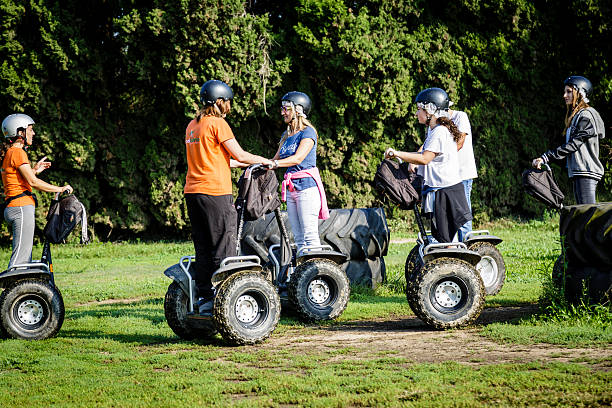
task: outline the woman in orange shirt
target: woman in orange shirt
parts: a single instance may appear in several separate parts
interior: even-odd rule
[[[188,167],[184,191],[188,213],[191,222],[196,261],[194,265],[194,278],[198,291],[198,310],[200,315],[208,316],[212,313],[214,293],[211,278],[223,259],[230,256],[235,256],[237,225],[237,215],[233,205],[232,186],[230,167],[261,163],[270,166],[274,165],[271,161],[244,151],[237,142],[230,127],[224,118],[230,112],[233,93],[228,85],[218,80],[210,80],[203,85],[200,92],[200,99],[204,106],[187,126],[185,140]],[[231,160],[230,156],[238,161]]]
[[[50,167],[51,163],[44,156],[32,169],[25,150],[32,144],[35,133],[33,129],[34,121],[30,116],[23,114],[13,114],[6,117],[2,123],[2,130],[5,141],[3,148],[2,176],[5,198],[4,218],[8,223],[12,230],[13,239],[12,244],[12,253],[8,267],[31,262],[31,256],[35,223],[35,211],[36,199],[32,192],[32,188],[47,192],[73,192],[72,186],[68,185],[61,187],[47,183],[37,177],[37,174]]]

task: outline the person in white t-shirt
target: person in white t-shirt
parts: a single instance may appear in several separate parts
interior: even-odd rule
[[[458,154],[459,156],[459,174],[464,187],[467,203],[471,212],[471,192],[473,183],[473,179],[477,178],[477,170],[473,148],[471,127],[469,119],[465,112],[456,110],[448,109],[450,119],[454,122],[460,132],[464,135],[462,144],[460,143]],[[461,227],[458,233],[459,237],[459,241],[464,241],[468,232],[472,231],[472,220],[469,220]],[[452,101],[448,106],[452,106]]]
[[[416,116],[420,123],[428,126],[427,136],[421,152],[402,152],[388,147],[385,152],[385,157],[396,157],[413,164],[422,165],[422,174],[424,178],[423,197],[423,210],[426,214],[431,213],[433,217],[432,234],[437,241],[444,242],[452,241],[460,227],[472,218],[465,194],[460,173],[460,167],[457,143],[461,142],[464,137],[457,127],[448,116],[449,98],[445,91],[439,88],[429,88],[420,92],[416,97],[417,107]]]

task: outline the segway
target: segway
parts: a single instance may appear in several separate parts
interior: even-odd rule
[[[350,295],[350,283],[346,274],[340,266],[348,258],[345,254],[336,251],[329,245],[315,245],[305,246],[298,249],[296,244],[290,242],[289,234],[280,210],[278,206],[274,210],[274,216],[278,226],[280,238],[278,243],[270,245],[268,252],[269,261],[265,265],[271,280],[277,288],[284,306],[294,311],[301,320],[309,322],[335,319],[341,315],[346,308]],[[240,225],[239,236],[242,236],[242,225]]]
[[[416,245],[410,252],[405,263],[406,293],[407,300],[415,315],[435,329],[448,329],[460,327],[470,324],[478,318],[484,306],[485,291],[483,281],[476,267],[482,258],[480,253],[470,250],[464,242],[434,243],[424,227],[419,204],[420,194],[414,186],[411,173],[401,166],[393,165],[390,160],[384,159],[375,176],[375,187],[383,194],[399,205],[401,209],[413,210],[419,231]],[[390,172],[384,169],[395,169]]]
[[[3,290],[0,296],[0,335],[17,339],[34,340],[42,340],[55,336],[63,324],[65,313],[63,298],[59,289],[55,284],[50,246],[50,242],[44,242],[41,259],[30,263],[12,265],[10,268],[0,273],[0,286]]]
[[[460,327],[470,324],[479,317],[484,307],[485,291],[484,284],[479,272],[476,268],[483,258],[479,253],[469,249],[465,242],[431,243],[430,238],[424,227],[420,212],[420,206],[415,202],[414,209],[415,219],[419,228],[419,235],[417,239],[417,245],[412,249],[407,258],[405,267],[406,285],[406,294],[408,302],[415,315],[432,327],[438,329],[448,329]]]
[[[240,256],[240,234],[244,221],[244,207],[237,208],[239,217],[236,247],[236,256],[225,258],[211,279],[215,292],[214,304],[211,318],[202,318],[194,308],[197,298],[195,282],[193,278],[193,266],[196,261],[195,256],[183,256],[178,263],[165,270],[164,274],[173,280],[169,287],[165,296],[164,307],[165,314],[169,327],[180,337],[187,340],[210,337],[219,332],[226,342],[239,345],[253,344],[263,341],[273,332],[279,320],[281,304],[277,291],[257,256]],[[262,165],[253,165],[246,169],[243,176],[247,181],[251,179],[252,171]]]
[[[334,261],[341,262],[345,259],[344,255],[325,246],[305,248],[294,257],[290,245],[286,228],[278,208],[274,209],[281,237],[280,244],[272,245],[269,250],[273,264],[263,267],[259,257],[254,255],[240,256],[240,240],[244,223],[244,204],[237,207],[239,217],[236,250],[237,256],[225,258],[211,279],[216,292],[211,319],[202,319],[194,309],[196,291],[192,273],[195,256],[183,256],[177,264],[167,268],[164,274],[173,280],[166,293],[164,305],[165,315],[170,328],[180,337],[187,340],[210,337],[219,332],[226,341],[235,344],[254,344],[265,340],[275,329],[281,313],[281,300],[278,292],[286,293],[301,315],[311,320],[318,320],[336,317],[345,309],[349,294],[348,278]],[[248,167],[243,174],[244,181],[250,182],[254,171],[267,171],[257,164]]]

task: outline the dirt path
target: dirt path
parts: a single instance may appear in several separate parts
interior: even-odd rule
[[[353,322],[331,327],[322,326],[311,330],[309,334],[303,334],[303,330],[297,329],[288,331],[281,336],[274,336],[259,347],[266,348],[294,349],[296,353],[307,353],[313,350],[323,351],[327,349],[352,348],[350,355],[343,354],[341,359],[365,359],[387,352],[395,356],[400,356],[416,363],[434,363],[446,361],[453,361],[473,366],[504,363],[549,362],[564,362],[590,360],[587,364],[595,369],[608,371],[612,369],[609,361],[612,357],[612,347],[594,349],[580,348],[566,348],[545,344],[525,345],[507,344],[498,344],[478,334],[478,329],[446,331],[436,331],[430,329],[414,316],[378,320]],[[507,321],[512,318],[529,314],[535,310],[535,305],[526,307],[505,307],[485,309],[477,323],[484,324],[499,321]],[[609,362],[593,363],[591,359],[601,361],[607,358]]]

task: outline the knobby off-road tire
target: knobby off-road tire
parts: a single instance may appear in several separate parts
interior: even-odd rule
[[[564,265],[564,259],[563,255],[560,255],[555,262],[553,266],[552,273],[552,282],[554,287],[558,290],[565,290],[564,284],[565,280],[565,269],[566,265]]]
[[[317,321],[334,319],[341,315],[346,308],[350,295],[350,286],[348,278],[342,269],[334,262],[323,259],[312,259],[297,266],[291,276],[288,287],[288,296],[293,309],[302,320],[309,321]]]
[[[281,312],[281,301],[274,285],[266,279],[259,271],[243,271],[231,275],[218,289],[214,304],[213,319],[218,331],[227,342],[238,345],[259,343],[268,338],[277,326]]]
[[[566,256],[570,265],[581,265],[598,267],[612,267],[612,217],[612,203],[576,205],[565,207],[561,210],[560,225],[560,234],[564,239],[566,250]]]
[[[363,261],[355,260],[351,260],[342,264],[341,267],[347,276],[350,282],[355,285],[359,285],[375,289],[377,287],[382,283],[386,282],[386,266],[383,258],[381,256],[376,258],[369,258]]]
[[[208,338],[213,336],[217,333],[212,320],[187,318],[189,299],[177,282],[173,281],[169,286],[165,296],[164,305],[164,310],[166,319],[169,326],[176,335],[185,340]]]
[[[476,242],[469,246],[468,249],[478,253],[481,255],[481,260],[476,266],[476,270],[480,273],[485,289],[485,293],[490,296],[495,295],[500,292],[504,284],[506,276],[506,269],[504,260],[499,250],[492,244],[488,242]]]
[[[52,285],[49,281],[37,279],[26,279],[17,281],[4,290],[0,296],[0,310],[2,329],[8,337],[29,340],[42,340],[55,336],[63,324],[65,313],[63,298],[58,288]]]
[[[450,329],[468,325],[475,321],[480,315],[484,306],[485,294],[481,277],[475,269],[468,263],[462,260],[449,258],[439,258],[425,264],[418,272],[414,283],[413,300],[415,307],[414,313],[428,325],[437,329]]]
[[[389,231],[383,208],[367,208],[365,209],[331,209],[329,219],[319,221],[319,233],[321,244],[328,245],[347,256],[347,260],[341,266],[345,271],[351,283],[372,287],[376,287],[380,283],[384,282],[386,269],[383,256],[387,254],[389,243]],[[279,244],[279,229],[273,213],[269,214],[256,221],[246,222],[241,237],[241,255],[258,255],[264,263],[269,262],[268,249],[272,244]],[[286,211],[280,213],[288,230],[290,241],[294,241]]]
[[[415,308],[417,307],[414,305],[413,300],[415,297],[413,294],[414,290],[413,283],[415,282],[416,276],[419,270],[423,265],[419,255],[419,249],[420,245],[418,244],[412,248],[407,257],[405,264],[405,274],[406,286],[405,291],[406,297],[410,307],[416,315]]]
[[[552,275],[552,279],[554,287],[563,292],[565,299],[572,304],[578,304],[582,301],[589,303],[603,303],[612,300],[612,267],[596,267],[587,265],[571,264],[567,261],[565,266],[562,255],[557,258],[553,268]]]

